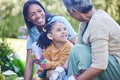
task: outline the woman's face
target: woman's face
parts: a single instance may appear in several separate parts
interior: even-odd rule
[[[86,21],[85,14],[76,10],[75,8],[74,10],[70,11],[72,12],[68,11],[71,17],[81,22]]]
[[[31,4],[28,9],[28,18],[29,20],[40,28],[43,28],[46,22],[45,17],[45,12],[44,11],[39,5],[35,4]]]

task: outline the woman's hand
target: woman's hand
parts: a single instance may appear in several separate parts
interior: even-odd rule
[[[90,67],[86,70],[80,75],[75,79],[78,80],[92,80],[93,79],[103,71],[103,69],[99,69],[91,67]]]

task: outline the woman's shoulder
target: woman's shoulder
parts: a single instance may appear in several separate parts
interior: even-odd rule
[[[58,15],[54,15],[56,16],[52,16],[54,17],[50,20],[53,21],[59,21],[66,20],[65,17]]]
[[[92,19],[92,20],[97,21],[102,20],[100,21],[105,21],[106,18],[107,20],[110,16],[103,10],[98,10],[93,14]]]
[[[39,32],[37,28],[37,26],[33,26],[30,30],[32,32],[38,33]]]
[[[54,18],[65,18],[63,16],[59,15],[55,15]]]

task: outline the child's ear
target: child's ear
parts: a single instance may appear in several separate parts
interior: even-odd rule
[[[53,37],[51,33],[48,33],[47,35],[48,39],[53,40]]]

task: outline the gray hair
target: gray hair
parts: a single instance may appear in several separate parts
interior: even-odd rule
[[[92,9],[93,5],[92,6],[92,1],[90,0],[63,0],[63,2],[65,6],[69,13],[70,12],[71,12],[73,8],[74,8],[80,12],[85,13],[86,13],[90,10]]]

